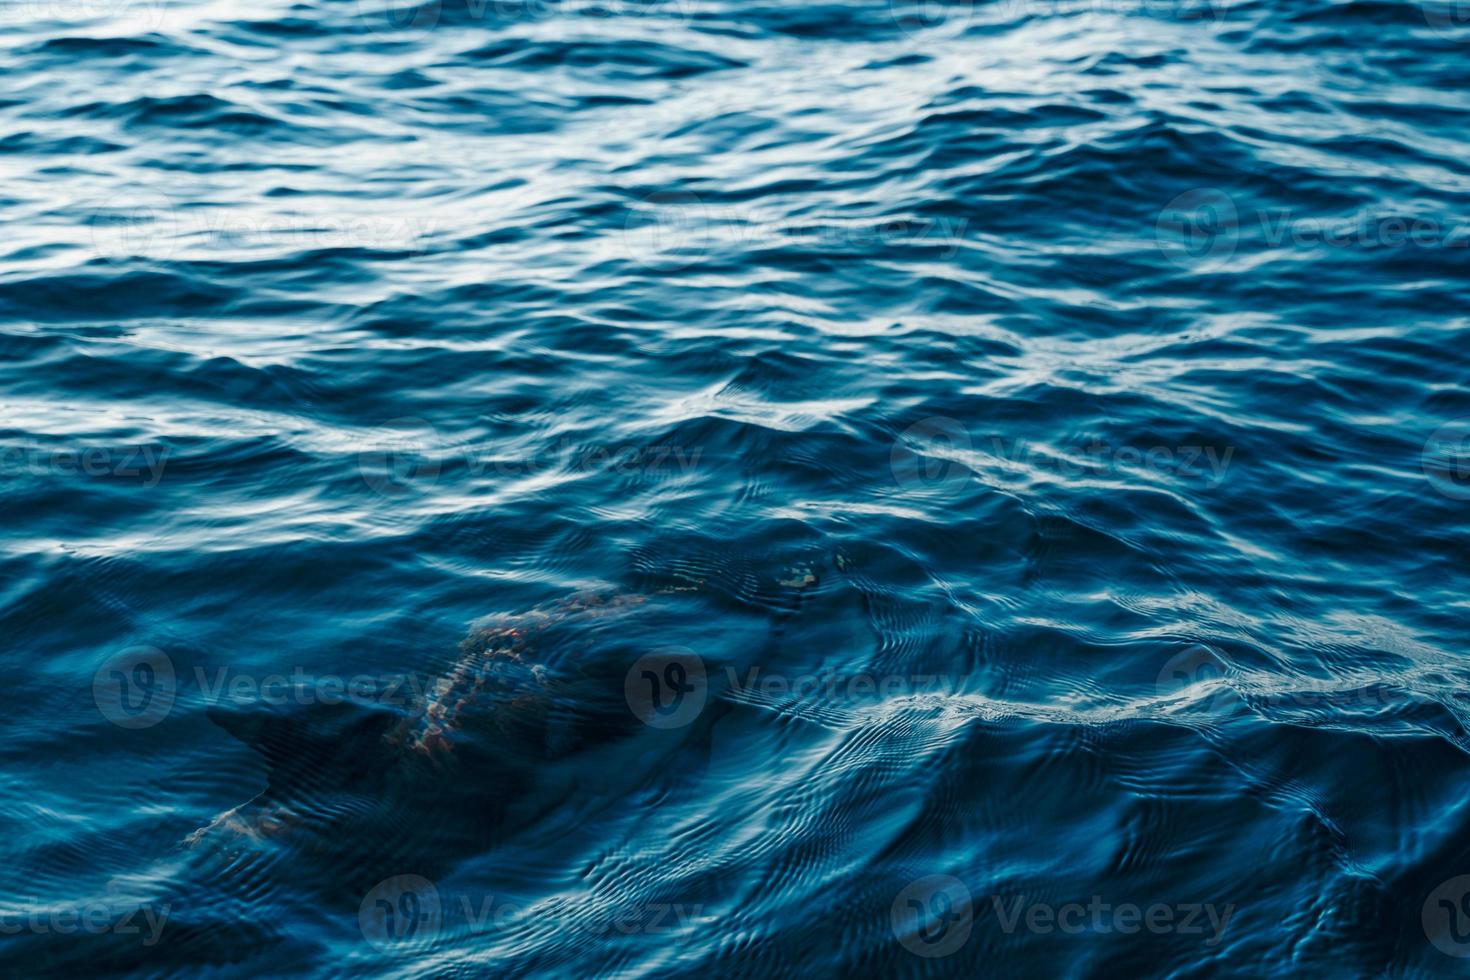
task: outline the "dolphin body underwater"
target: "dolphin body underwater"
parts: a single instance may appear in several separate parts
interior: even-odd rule
[[[745,574],[735,583],[696,578],[643,591],[582,593],[520,614],[494,617],[472,625],[455,658],[408,710],[355,700],[284,708],[253,704],[210,707],[210,720],[263,757],[267,784],[257,796],[220,814],[184,839],[185,851],[209,864],[208,879],[250,890],[266,887],[273,865],[285,865],[294,881],[309,881],[348,904],[387,876],[408,872],[432,877],[549,817],[573,826],[659,773],[697,769],[708,752],[710,727],[725,709],[714,688],[718,673],[711,662],[701,709],[685,723],[666,727],[646,721],[670,695],[692,689],[686,657],[710,637],[710,601],[721,601],[719,643],[750,658],[769,647],[783,620],[795,614],[817,582],[814,563],[799,563],[768,579]]]

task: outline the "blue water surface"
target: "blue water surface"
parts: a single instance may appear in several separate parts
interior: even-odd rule
[[[1459,976],[1470,962],[1470,155],[1470,16],[1462,0],[428,0],[8,0],[0,17],[0,481],[0,677],[0,973],[16,976],[1120,977]]]

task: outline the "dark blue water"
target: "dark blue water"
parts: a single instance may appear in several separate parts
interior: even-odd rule
[[[1470,964],[1470,160],[1470,18],[1463,3],[1152,0],[729,2],[725,0],[441,0],[418,8],[375,0],[13,0],[0,20],[0,480],[0,677],[0,971],[7,975],[778,976],[1449,976]]]

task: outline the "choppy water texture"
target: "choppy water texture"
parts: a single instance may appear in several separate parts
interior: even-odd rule
[[[1470,27],[1463,7],[1382,0],[1250,2],[498,2],[23,0],[4,7],[0,112],[0,445],[4,484],[0,970],[19,975],[1008,976],[1447,976],[1470,963],[1470,678],[1466,658],[1470,405]]]

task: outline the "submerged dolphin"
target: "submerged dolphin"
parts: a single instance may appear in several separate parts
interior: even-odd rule
[[[554,808],[585,810],[626,791],[687,745],[698,743],[708,720],[670,731],[646,724],[630,705],[624,684],[636,663],[657,680],[663,668],[649,669],[648,656],[671,631],[704,629],[708,613],[690,602],[709,598],[706,581],[698,580],[641,593],[583,593],[521,614],[493,618],[472,627],[452,664],[409,711],[358,700],[283,709],[255,704],[210,708],[210,719],[264,757],[268,785],[252,799],[219,815],[184,841],[191,852],[211,856],[219,879],[250,883],[278,862],[290,862],[294,877],[311,874],[345,899],[406,868],[432,876],[459,858],[483,852]],[[809,565],[799,565],[767,583],[766,595],[789,599],[817,582]],[[744,616],[752,650],[762,643],[760,617]]]

